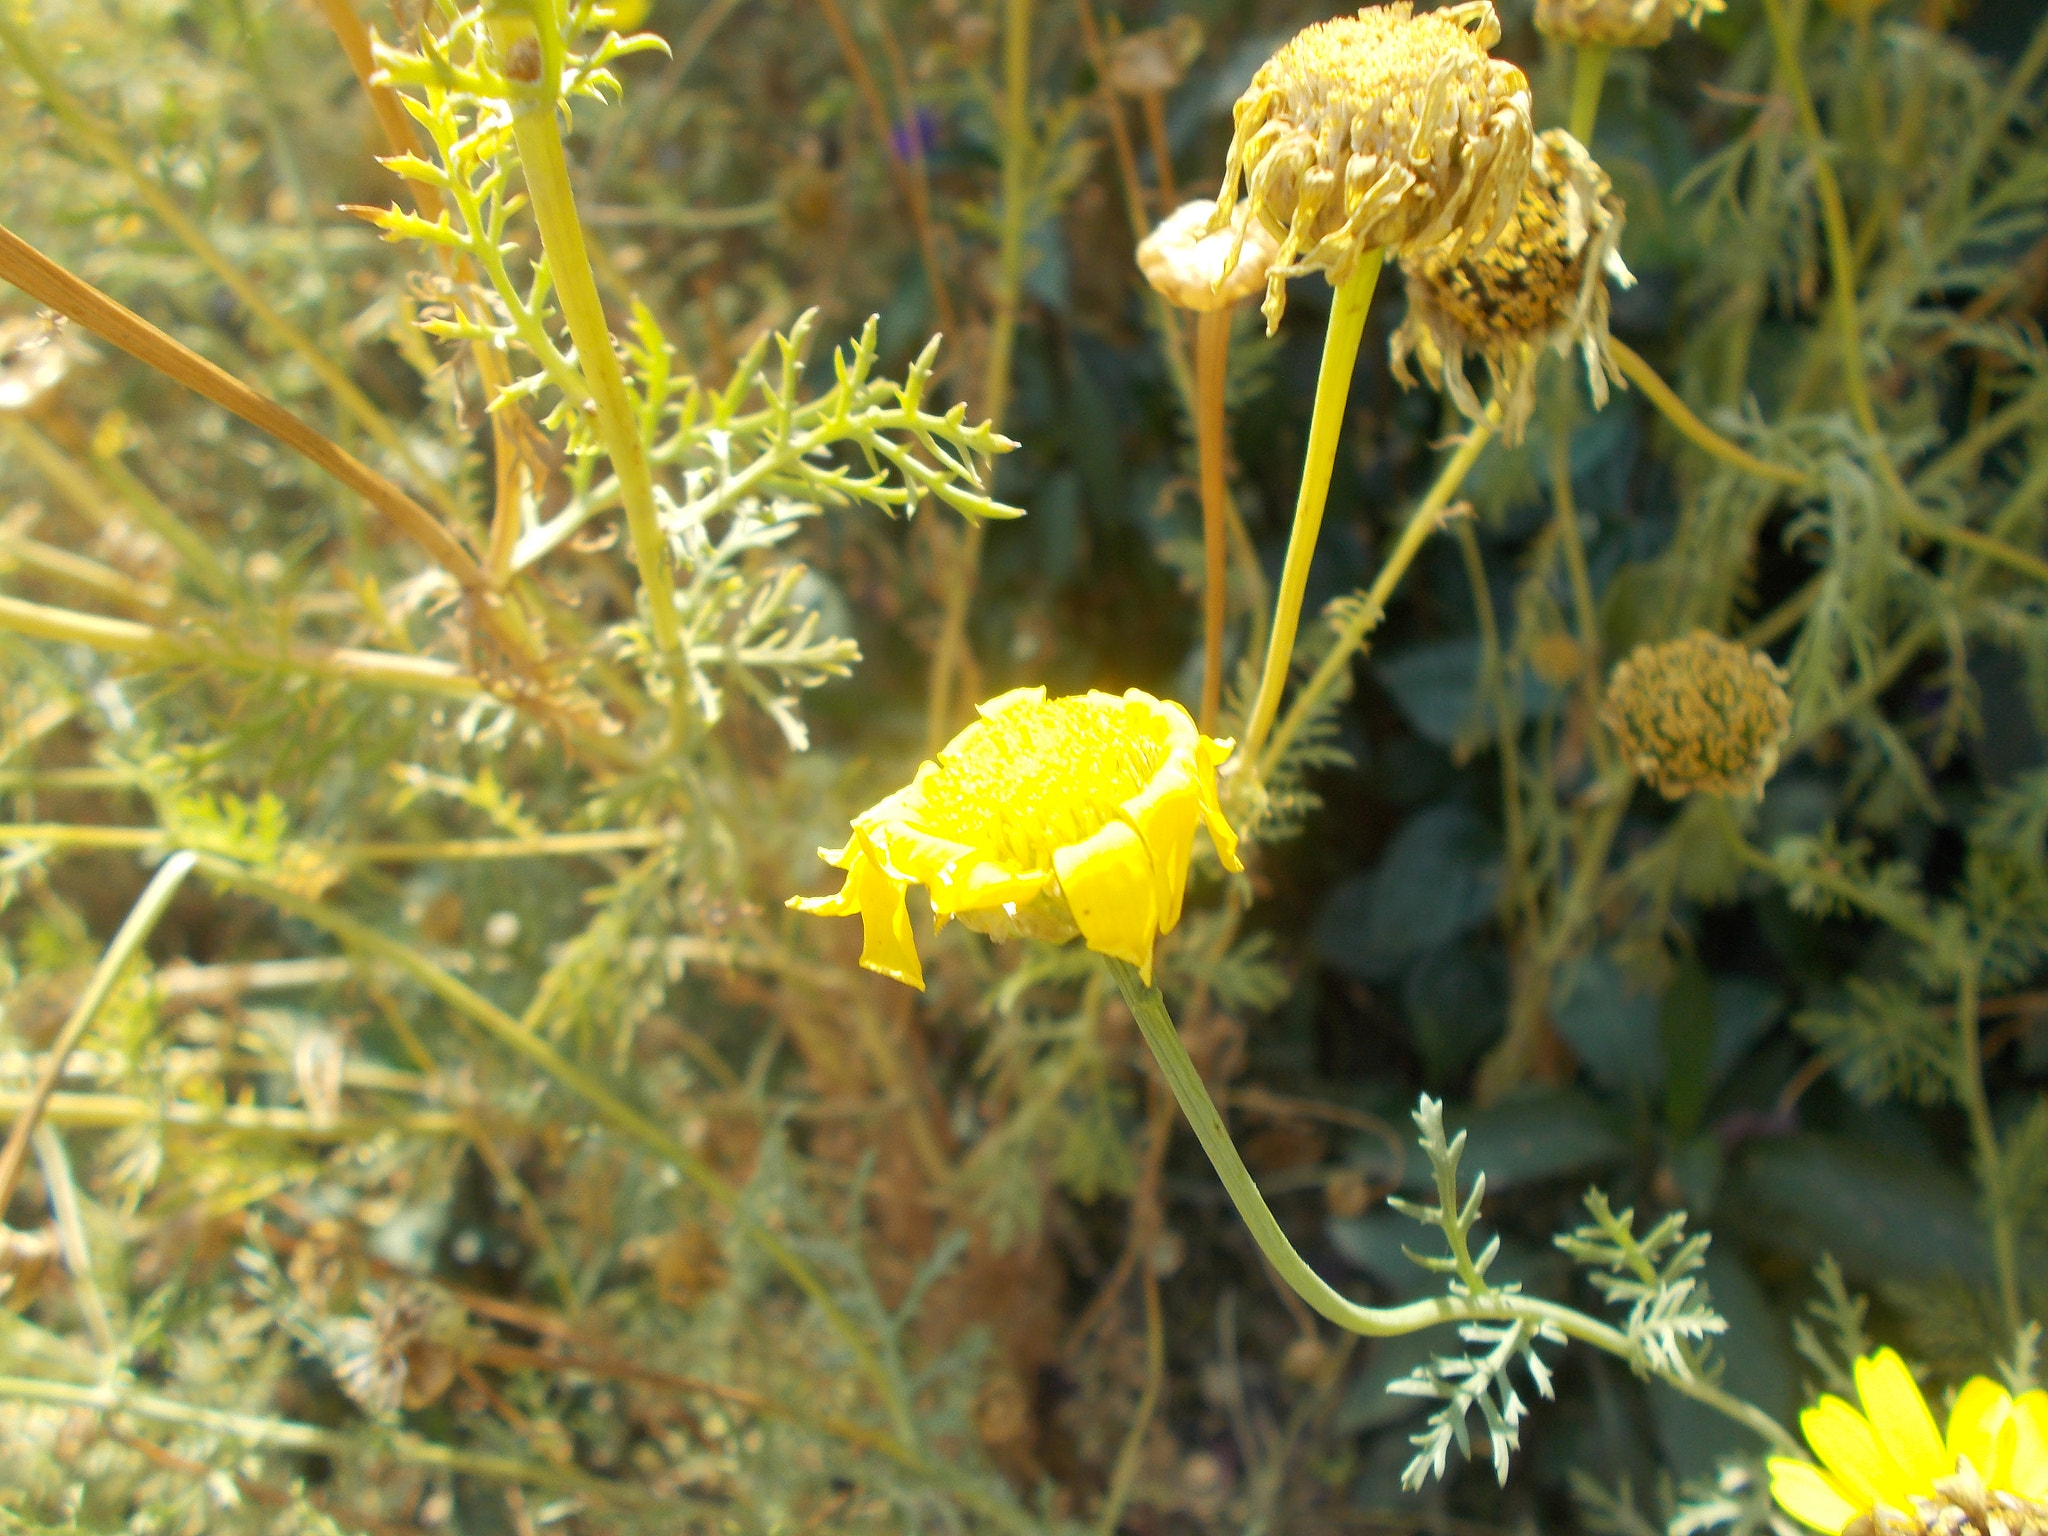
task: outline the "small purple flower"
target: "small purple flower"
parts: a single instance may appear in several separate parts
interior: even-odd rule
[[[891,131],[890,144],[892,152],[897,159],[906,163],[929,155],[936,145],[939,125],[936,116],[926,108],[919,107],[909,120],[896,124]]]

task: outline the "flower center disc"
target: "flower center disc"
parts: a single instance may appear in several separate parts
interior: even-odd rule
[[[925,777],[918,791],[928,809],[927,830],[977,847],[999,847],[1021,868],[1050,869],[1054,850],[1086,839],[1114,817],[1120,805],[1144,787],[1165,763],[1169,754],[1165,727],[1126,708],[1122,700],[1067,697],[1013,707],[970,727],[938,754],[938,772]]]

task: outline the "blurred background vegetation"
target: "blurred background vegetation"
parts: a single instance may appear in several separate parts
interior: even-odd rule
[[[0,287],[0,1106],[17,1122],[67,1020],[85,1015],[0,1232],[0,1525],[60,1531],[1432,1531],[1760,1529],[1755,1438],[1591,1351],[1565,1352],[1503,1487],[1482,1444],[1420,1493],[1399,1486],[1426,1405],[1385,1387],[1455,1343],[1341,1338],[1272,1281],[1166,1096],[1122,1004],[1082,954],[940,934],[922,995],[853,969],[854,927],[788,917],[783,897],[824,888],[813,851],[1003,688],[1200,690],[1201,525],[1188,402],[1190,324],[1152,299],[1131,257],[1138,232],[1219,180],[1234,100],[1272,49],[1320,14],[1270,0],[662,0],[616,23],[668,41],[613,63],[623,98],[575,102],[569,174],[612,327],[682,411],[650,434],[667,506],[697,505],[707,541],[676,553],[692,625],[687,676],[661,655],[595,431],[545,368],[492,415],[491,394],[536,366],[461,250],[389,241],[345,204],[433,212],[377,162],[412,125],[359,78],[364,28],[407,47],[449,18],[283,0],[0,0],[1,224],[401,485],[484,571],[469,580],[275,438]],[[1785,1423],[1863,1329],[1949,1380],[2014,1361],[2048,1302],[2047,994],[2048,592],[2028,570],[1899,519],[1887,466],[1926,516],[2038,553],[2048,486],[2046,29],[2032,0],[1788,8],[1828,142],[1807,135],[1754,0],[1615,56],[1592,149],[1628,207],[1613,330],[1731,439],[1810,478],[1794,490],[1700,454],[1634,389],[1592,410],[1576,365],[1549,361],[1527,441],[1477,458],[1458,535],[1430,541],[1338,698],[1285,762],[1246,882],[1206,871],[1161,973],[1191,1050],[1294,1241],[1340,1290],[1386,1302],[1431,1292],[1384,1197],[1429,1188],[1406,1113],[1425,1090],[1466,1130],[1506,1275],[1536,1294],[1601,1305],[1550,1241],[1588,1185],[1716,1233],[1706,1259],[1723,1384]],[[1759,807],[1672,804],[1610,772],[1600,681],[1630,647],[1702,626],[1767,650],[1789,668],[1795,734]],[[1467,423],[1384,366],[1403,302],[1391,268],[1367,327],[1309,607],[1363,587]],[[1229,379],[1232,492],[1263,571],[1234,563],[1230,656],[1253,647],[1288,530],[1330,290],[1301,280],[1275,338],[1239,313]],[[1849,202],[1875,437],[1844,395],[1815,186],[1824,156]],[[879,417],[793,448],[781,335],[803,328],[804,394],[900,416],[922,364],[939,446]],[[1505,0],[1500,53],[1528,71],[1540,128],[1565,121],[1574,60]],[[834,392],[832,356],[859,348],[879,385]],[[523,214],[504,234],[519,274],[540,246]],[[1592,609],[1575,595],[1564,519],[1580,538]]]

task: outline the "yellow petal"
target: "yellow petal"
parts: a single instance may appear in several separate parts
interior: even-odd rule
[[[1801,1415],[1801,1427],[1807,1441],[1835,1481],[1855,1501],[1865,1507],[1879,1503],[1904,1510],[1912,1494],[1923,1490],[1907,1479],[1881,1445],[1868,1422],[1844,1400],[1829,1394]]]
[[[1799,1520],[1817,1530],[1836,1536],[1861,1512],[1820,1470],[1807,1463],[1783,1457],[1773,1457],[1768,1462],[1773,1497],[1782,1508]]]
[[[1229,740],[1203,738],[1198,745],[1197,754],[1200,764],[1197,775],[1202,815],[1224,868],[1234,872],[1242,870],[1243,866],[1237,854],[1238,836],[1223,814],[1217,792],[1215,769],[1230,756],[1234,743]]]
[[[853,842],[836,853],[820,849],[821,856],[847,870],[847,878],[841,890],[832,896],[813,898],[791,897],[785,905],[808,914],[833,916],[860,915],[863,926],[862,966],[922,990],[923,980],[904,895],[908,882],[893,878],[880,863],[868,838],[858,831]]]
[[[914,883],[930,885],[939,879],[947,867],[976,852],[970,845],[932,835],[917,827],[892,821],[863,828],[864,833],[892,876]]]
[[[1158,930],[1154,875],[1143,843],[1129,825],[1113,821],[1084,841],[1057,850],[1054,857],[1057,874],[1074,920],[1089,948],[1136,965],[1146,981],[1150,982],[1153,944]]]
[[[1012,689],[977,706],[977,713],[984,719],[992,718],[1011,709],[1022,705],[1043,703],[1046,697],[1046,689],[1042,686]]]
[[[2031,1500],[2048,1502],[2048,1393],[2037,1389],[2023,1394],[2014,1400],[2012,1417],[2017,1427],[2016,1442],[2009,1471],[2001,1481],[2002,1486]]]
[[[860,963],[863,967],[922,990],[924,981],[905,902],[906,881],[893,878],[865,848],[849,872],[849,884],[858,883],[858,908],[863,922],[863,947]]]
[[[1138,834],[1151,860],[1159,932],[1170,932],[1179,922],[1190,863],[1195,826],[1200,814],[1197,786],[1186,764],[1170,759],[1137,794],[1124,802],[1119,813]]]
[[[1885,1349],[1855,1362],[1855,1379],[1866,1416],[1882,1447],[1917,1491],[1931,1491],[1935,1479],[1950,1475],[1955,1469],[1921,1391],[1895,1350]]]
[[[1966,1459],[1988,1486],[1997,1486],[1993,1471],[1998,1459],[2000,1431],[2010,1418],[2011,1401],[2008,1393],[1989,1378],[1978,1376],[1965,1383],[1959,1391],[1949,1416],[1945,1450],[1952,1470],[1958,1461]]]
[[[983,910],[1012,904],[1020,905],[1037,897],[1051,880],[1051,870],[1019,871],[976,854],[955,862],[929,890],[935,913],[947,918],[964,911]]]

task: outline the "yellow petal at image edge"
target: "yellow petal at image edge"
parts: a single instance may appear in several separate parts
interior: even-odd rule
[[[1083,841],[1057,850],[1054,857],[1057,874],[1075,922],[1089,948],[1137,965],[1145,982],[1150,983],[1153,945],[1158,929],[1154,874],[1144,845],[1130,825],[1114,821]]]
[[[1883,1448],[1868,1422],[1843,1399],[1824,1395],[1816,1407],[1806,1410],[1800,1418],[1805,1438],[1834,1480],[1850,1497],[1866,1507],[1879,1503],[1898,1509],[1910,1508],[1909,1499],[1916,1492],[1932,1492],[1908,1480]]]
[[[2037,1389],[2024,1394],[2014,1401],[2013,1414],[2018,1430],[2012,1463],[2005,1486],[2031,1500],[2048,1502],[2048,1393]]]
[[[1965,1459],[1989,1488],[2004,1486],[2017,1440],[2017,1426],[2012,1416],[2010,1395],[1990,1379],[1979,1376],[1968,1381],[1959,1391],[1950,1413],[1945,1449],[1950,1467]]]
[[[1855,1362],[1854,1374],[1864,1411],[1880,1445],[1917,1491],[1956,1470],[1922,1394],[1901,1357],[1889,1348]]]
[[[1782,1508],[1807,1525],[1835,1536],[1860,1512],[1820,1470],[1806,1463],[1786,1458],[1773,1458],[1768,1462],[1773,1496]]]

